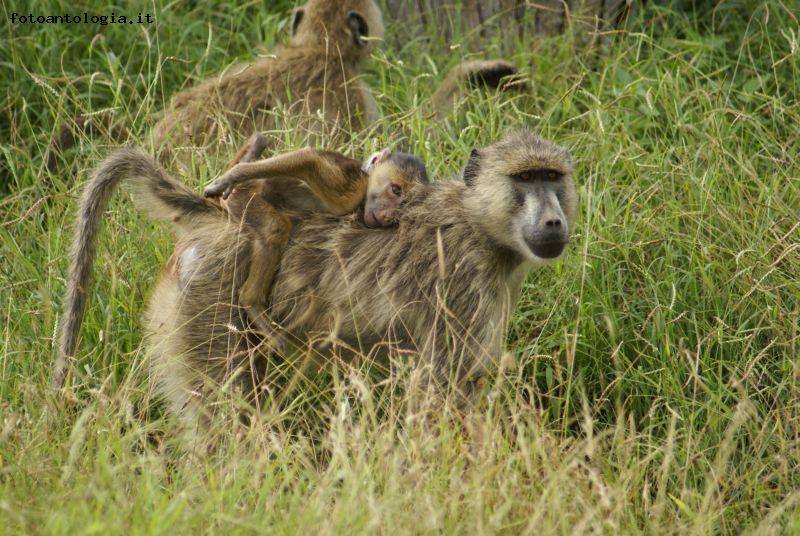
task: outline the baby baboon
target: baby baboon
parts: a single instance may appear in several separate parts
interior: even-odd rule
[[[396,224],[400,208],[408,197],[413,188],[420,184],[428,184],[429,180],[425,163],[415,156],[386,149],[372,155],[365,164],[365,170],[368,175],[366,194],[363,205],[363,217],[366,227],[385,227]]]
[[[395,222],[402,203],[414,186],[428,183],[427,169],[420,159],[408,154],[384,150],[373,155],[364,163],[332,151],[305,148],[254,162],[239,163],[205,189],[205,196],[212,197],[222,195],[233,221],[241,223],[243,230],[249,233],[252,240],[252,267],[238,294],[238,302],[247,312],[251,320],[262,333],[276,338],[266,319],[268,300],[274,276],[278,269],[284,248],[289,241],[292,225],[289,216],[272,205],[270,198],[270,182],[295,179],[307,187],[320,204],[319,209],[333,215],[342,216],[360,208],[367,227],[387,227]],[[255,134],[249,143],[249,147],[263,147],[261,135]],[[245,159],[250,161],[253,150],[247,149]],[[185,270],[187,261],[181,260],[181,266]],[[259,183],[248,182],[259,178]]]
[[[452,389],[467,399],[472,385],[500,355],[507,325],[527,270],[559,256],[564,250],[577,209],[570,154],[563,148],[522,130],[471,154],[461,180],[444,181],[414,188],[399,216],[398,226],[376,231],[365,228],[354,215],[339,218],[314,212],[298,220],[275,279],[268,314],[296,350],[331,338],[346,358],[350,351],[368,353],[380,343],[389,342],[416,353],[428,385],[443,394]],[[265,395],[267,356],[245,327],[236,299],[243,272],[230,266],[251,270],[250,245],[214,204],[174,185],[153,160],[133,151],[121,151],[101,164],[85,196],[78,228],[87,234],[76,236],[74,267],[89,267],[99,216],[107,196],[96,195],[125,177],[150,188],[149,194],[165,199],[149,203],[169,222],[181,211],[192,226],[176,220],[181,241],[198,252],[192,275],[184,281],[169,269],[163,274],[148,304],[146,327],[152,376],[170,411],[194,426],[203,426],[218,409],[218,395],[235,390],[255,404]],[[72,269],[61,355],[71,357],[80,324],[83,291],[88,285],[88,270]]]
[[[279,155],[256,162],[253,155],[259,155],[266,145],[264,138],[257,132],[239,152],[227,172],[204,189],[206,197],[220,196],[230,204],[229,195],[244,182],[259,179],[263,181],[280,181],[284,179],[295,179],[308,186],[320,204],[319,209],[334,215],[345,215],[361,205],[365,210],[364,216],[366,227],[382,227],[395,223],[397,211],[411,189],[417,184],[425,184],[429,182],[425,163],[415,156],[386,149],[375,153],[363,163],[336,152],[309,148]],[[274,194],[263,182],[259,193],[267,200]],[[240,207],[235,210],[238,215],[243,211]]]

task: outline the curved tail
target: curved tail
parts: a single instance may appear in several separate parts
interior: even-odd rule
[[[465,97],[468,90],[479,88],[497,89],[502,92],[519,92],[528,90],[528,84],[519,74],[516,66],[504,60],[473,60],[460,63],[450,70],[431,98],[431,104],[434,112],[438,118],[445,118],[454,110],[459,100]]]
[[[84,189],[79,208],[70,255],[72,259],[64,305],[64,319],[61,328],[58,355],[55,364],[52,385],[57,388],[62,386],[76,349],[78,337],[86,306],[92,267],[95,258],[97,238],[103,213],[115,188],[123,180],[131,184],[135,201],[152,217],[180,225],[208,218],[220,219],[222,212],[220,206],[196,193],[187,186],[171,177],[155,159],[138,149],[121,149],[105,159],[96,169],[91,179]]]

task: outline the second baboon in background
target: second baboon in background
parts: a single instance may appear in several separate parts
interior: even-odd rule
[[[502,60],[474,60],[460,63],[450,70],[431,98],[431,106],[437,117],[441,118],[450,113],[465,96],[468,91],[482,87],[499,89],[503,91],[518,91],[527,87],[527,83],[517,76],[517,69],[511,64]]]

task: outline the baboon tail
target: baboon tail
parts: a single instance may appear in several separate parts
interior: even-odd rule
[[[215,203],[200,196],[184,184],[172,178],[156,160],[139,149],[122,149],[111,155],[98,166],[83,192],[78,213],[70,255],[72,259],[64,305],[64,318],[61,329],[58,354],[51,383],[57,388],[63,386],[70,360],[74,355],[87,300],[88,290],[102,215],[117,185],[123,180],[132,184],[134,197],[151,217],[180,225],[181,221],[196,221],[210,218],[219,219],[222,213],[221,208]]]
[[[528,85],[524,78],[519,76],[517,67],[504,60],[474,60],[461,63],[450,70],[443,81],[431,97],[432,108],[438,117],[445,117],[453,111],[459,99],[465,95],[464,90],[469,89],[483,88],[496,89],[502,91],[524,91],[528,89]]]

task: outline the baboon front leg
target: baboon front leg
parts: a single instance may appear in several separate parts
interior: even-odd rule
[[[470,87],[482,87],[498,89],[503,91],[511,89],[524,89],[525,83],[518,75],[518,70],[516,66],[504,60],[477,60],[462,63],[462,76]]]

